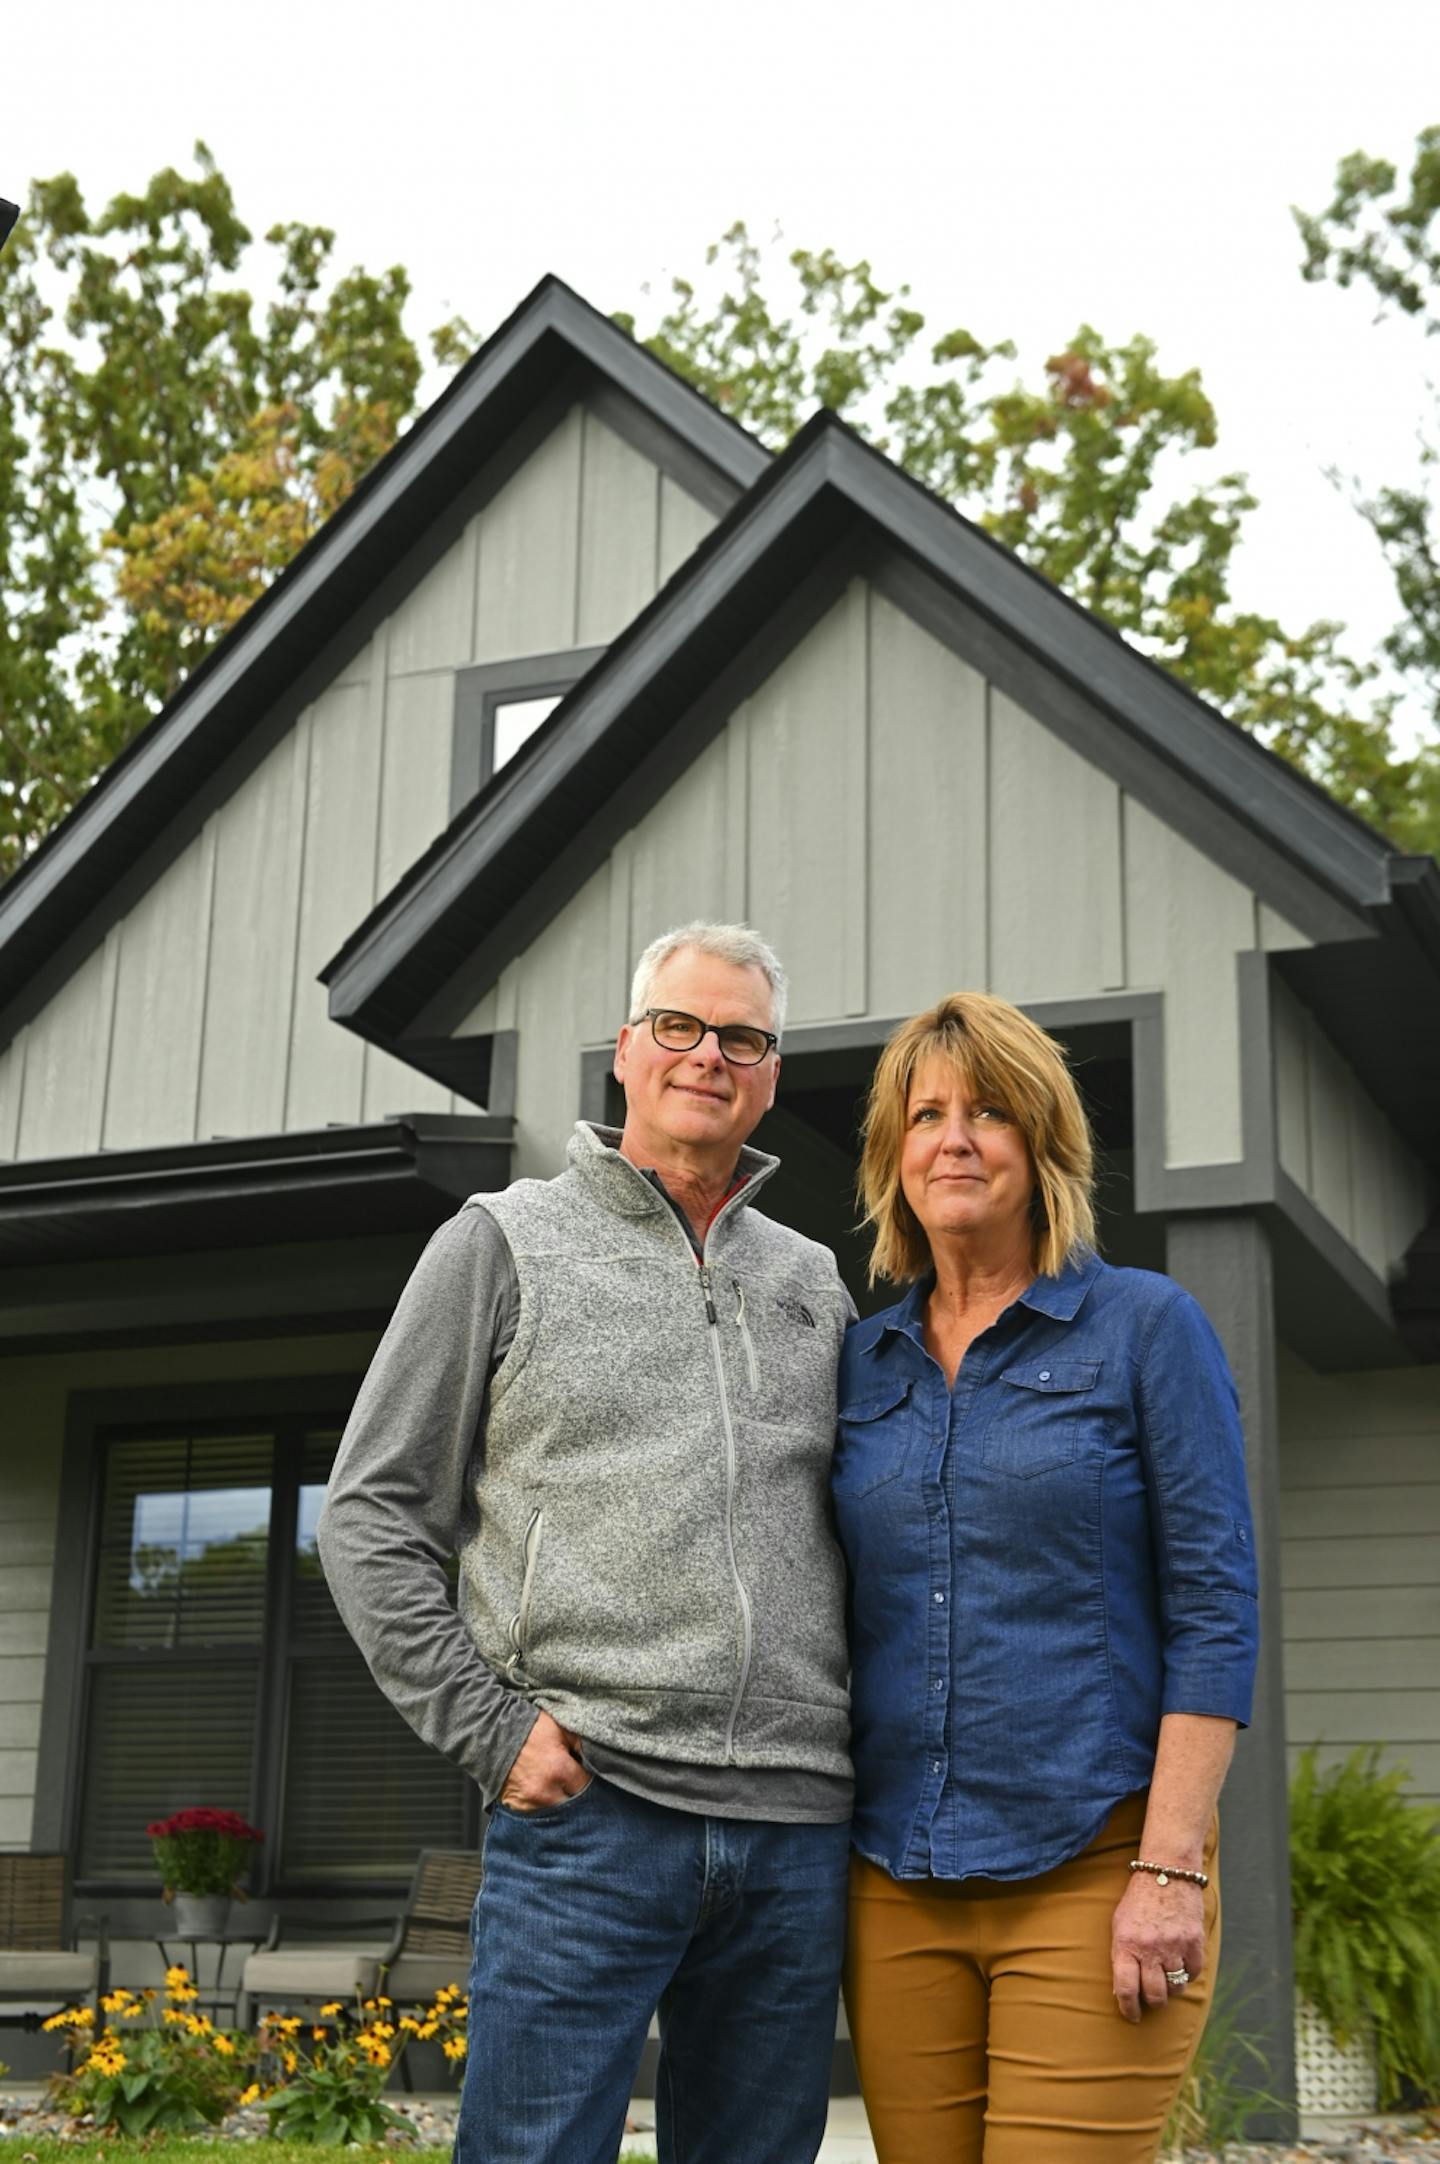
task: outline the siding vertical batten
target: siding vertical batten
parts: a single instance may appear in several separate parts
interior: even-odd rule
[[[1280,1497],[1273,1274],[1268,1235],[1257,1216],[1198,1214],[1170,1218],[1167,1224],[1167,1269],[1202,1305],[1219,1333],[1239,1389],[1260,1584],[1260,1652],[1252,1727],[1241,1735],[1222,1804],[1221,1866],[1225,1901],[1224,1970],[1238,1985],[1242,2027],[1264,2052],[1265,2072],[1257,2086],[1277,2099],[1294,2099],[1293,1968],[1290,1924],[1281,1559]],[[1254,2138],[1293,2140],[1296,2123],[1292,2104],[1257,2112],[1249,2127]]]

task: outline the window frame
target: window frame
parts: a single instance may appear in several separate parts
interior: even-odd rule
[[[452,820],[480,791],[494,774],[495,713],[505,704],[551,696],[563,698],[609,649],[601,645],[547,652],[458,668],[455,675],[449,811]]]
[[[363,1378],[359,1372],[73,1393],[67,1408],[31,1844],[78,1854],[90,1670],[96,1666],[91,1647],[102,1524],[106,1444],[114,1430],[164,1428],[220,1431],[261,1421],[274,1425],[278,1473],[285,1451],[291,1455],[278,1508],[272,1499],[274,1538],[267,1574],[265,1633],[257,1664],[257,1720],[250,1801],[258,1824],[279,1827],[284,1765],[284,1677],[293,1649],[290,1627],[275,1629],[278,1575],[287,1570],[294,1538],[303,1429],[321,1424],[342,1427]],[[261,1900],[377,1899],[405,1890],[408,1870],[392,1878],[360,1877],[288,1882],[276,1871],[274,1847],[268,1842],[260,1853],[252,1892]],[[123,1902],[154,1899],[160,1885],[95,1877],[75,1880],[77,1894]],[[464,1845],[479,1845],[481,1799],[473,1783],[465,1784]],[[291,1591],[288,1582],[281,1606],[288,1620]]]

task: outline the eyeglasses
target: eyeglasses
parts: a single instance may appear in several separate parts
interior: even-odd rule
[[[779,1044],[776,1033],[741,1024],[717,1025],[682,1011],[651,1008],[637,1019],[649,1020],[655,1042],[665,1050],[680,1052],[696,1049],[713,1030],[722,1056],[730,1063],[748,1067],[758,1064]]]

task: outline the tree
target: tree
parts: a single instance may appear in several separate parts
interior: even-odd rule
[[[1241,473],[1186,486],[1185,461],[1215,447],[1218,422],[1197,370],[1167,376],[1151,341],[1139,335],[1116,347],[1086,324],[1047,362],[1039,385],[1016,383],[1012,343],[985,344],[965,328],[925,340],[926,322],[905,288],[882,289],[866,261],[846,265],[832,250],[794,252],[787,263],[795,284],[789,306],[772,300],[761,252],[740,223],[707,253],[718,294],[677,278],[646,345],[778,449],[819,403],[841,413],[925,485],[955,504],[1044,575],[1115,626],[1133,643],[1375,823],[1398,833],[1412,816],[1413,762],[1395,756],[1386,701],[1361,698],[1376,671],[1345,656],[1339,624],[1323,620],[1293,630],[1232,600],[1234,556],[1255,501]]]
[[[394,441],[415,400],[422,360],[402,321],[410,285],[403,269],[331,277],[332,231],[288,223],[267,233],[274,297],[262,311],[236,275],[252,239],[208,150],[197,144],[194,176],[168,169],[92,217],[72,175],[36,183],[0,269],[0,877],[66,811]],[[465,327],[450,325],[436,339],[454,359]]]
[[[1357,151],[1339,162],[1332,202],[1318,215],[1294,212],[1305,250],[1301,273],[1308,282],[1329,280],[1343,288],[1368,287],[1378,305],[1378,319],[1408,318],[1427,338],[1440,334],[1440,125],[1420,132],[1409,174],[1403,185],[1392,163]],[[1375,533],[1394,580],[1402,616],[1384,644],[1392,664],[1419,686],[1440,732],[1440,494],[1435,485],[1440,456],[1440,394],[1433,382],[1428,386],[1432,411],[1420,427],[1420,476],[1413,485],[1386,485],[1359,495],[1359,508]],[[1429,744],[1416,762],[1416,794],[1420,817],[1428,819],[1430,849],[1440,834],[1440,744]]]

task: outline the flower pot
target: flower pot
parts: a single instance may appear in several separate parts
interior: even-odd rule
[[[1378,2105],[1377,2077],[1369,2036],[1357,2033],[1340,2047],[1314,2006],[1297,1994],[1295,2020],[1297,2099],[1300,2111],[1307,2118],[1342,2120],[1374,2114]]]
[[[228,1925],[231,1897],[227,1894],[196,1894],[177,1891],[173,1897],[172,1914],[174,1935],[186,1939],[223,1939]]]

